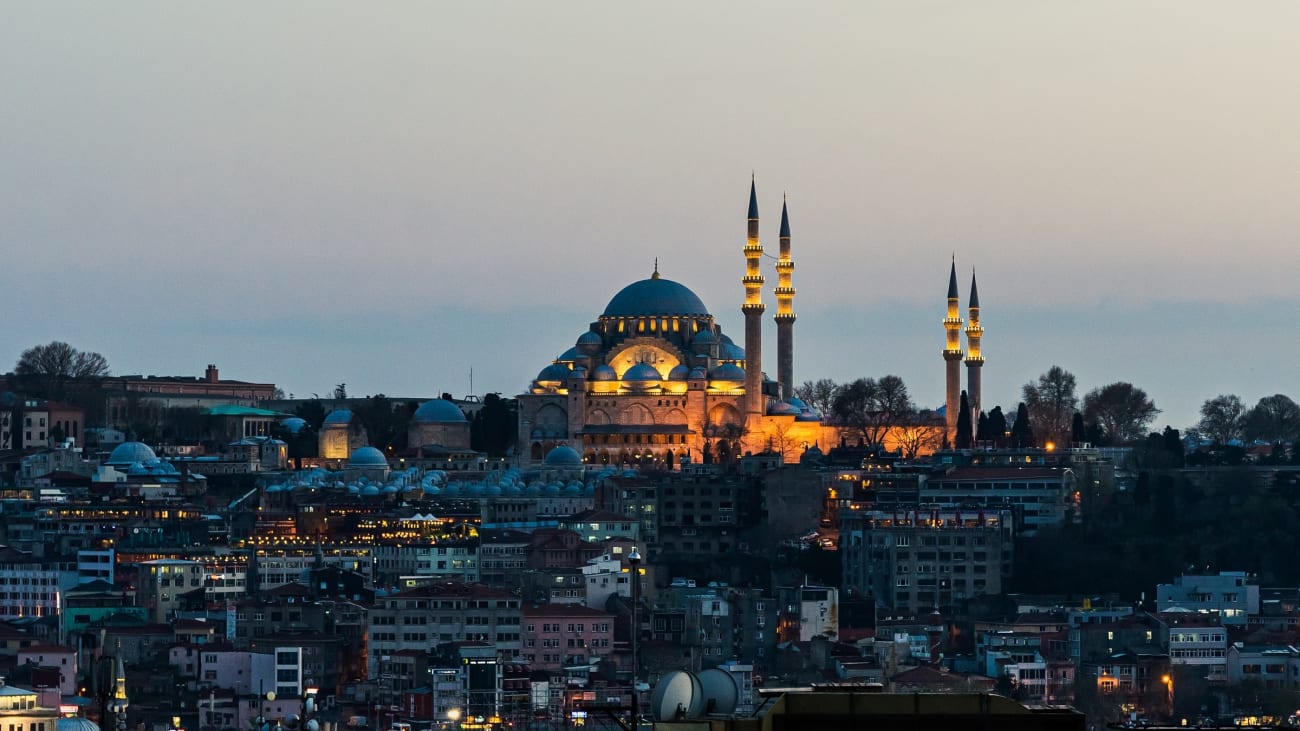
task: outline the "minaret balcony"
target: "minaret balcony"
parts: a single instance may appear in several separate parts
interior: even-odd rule
[[[761,254],[763,250],[761,243],[754,241],[748,241],[744,247],[744,252],[747,254]]]
[[[942,323],[946,326],[950,326],[955,325],[959,326],[963,324],[964,320],[959,317],[945,317]]]
[[[795,288],[787,286],[779,286],[774,289],[774,294],[779,297],[784,296],[793,297],[796,293]]]
[[[966,364],[970,366],[983,366],[985,359],[980,355],[970,355],[965,358]]]
[[[745,275],[742,279],[742,283],[748,285],[752,284],[757,285],[761,285],[765,282],[765,278],[761,275]]]

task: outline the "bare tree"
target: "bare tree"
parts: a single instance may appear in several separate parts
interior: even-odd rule
[[[861,378],[843,386],[837,392],[830,411],[839,425],[856,431],[866,444],[882,444],[886,435],[895,427],[911,419],[916,411],[903,381],[899,376],[887,375],[879,379]]]
[[[1262,398],[1244,417],[1244,434],[1246,438],[1273,443],[1290,443],[1300,439],[1300,405],[1282,393]]]
[[[1197,432],[1215,444],[1222,445],[1242,438],[1244,432],[1246,407],[1238,396],[1220,394],[1214,398],[1206,400],[1200,408],[1201,418],[1196,427]]]
[[[1076,379],[1074,375],[1057,365],[1053,365],[1034,382],[1026,383],[1022,388],[1023,401],[1034,429],[1040,440],[1064,443],[1069,438],[1072,416],[1078,409],[1078,399],[1076,393]]]
[[[830,416],[836,393],[840,387],[836,382],[830,379],[823,378],[816,381],[807,381],[794,389],[794,395],[811,408],[824,416]]]
[[[24,351],[20,356],[15,367],[15,373],[26,390],[39,397],[58,400],[66,398],[70,382],[85,381],[103,378],[110,373],[106,359],[99,353],[79,350],[65,342],[55,341],[48,344],[35,346]]]
[[[1117,382],[1090,391],[1084,398],[1084,410],[1085,418],[1100,425],[1105,435],[1115,444],[1132,443],[1145,436],[1148,426],[1160,411],[1143,390],[1128,382]]]

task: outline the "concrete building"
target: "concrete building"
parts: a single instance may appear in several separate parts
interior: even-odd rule
[[[522,648],[521,637],[522,612],[520,599],[509,591],[473,584],[448,582],[423,586],[376,599],[376,607],[370,612],[369,673],[373,678],[380,657],[401,650],[429,650],[441,643],[466,641],[486,643],[510,657],[517,656]]]
[[[535,670],[544,670],[556,673],[565,668],[580,666],[593,666],[612,655],[613,649],[613,635],[614,615],[582,605],[562,605],[548,604],[526,606],[523,611],[524,628],[522,634],[523,642],[522,659]]]
[[[888,608],[911,613],[925,612],[981,595],[1002,593],[1003,582],[1010,576],[1014,541],[1011,511],[933,510],[888,513],[881,511],[849,510],[840,512],[840,550],[843,568],[843,589],[861,596],[871,596]]]
[[[1230,627],[1241,627],[1246,625],[1250,617],[1259,614],[1260,609],[1259,586],[1253,577],[1242,571],[1228,571],[1213,575],[1182,575],[1169,584],[1158,584],[1156,590],[1157,612],[1179,612],[1218,613],[1222,625]]]

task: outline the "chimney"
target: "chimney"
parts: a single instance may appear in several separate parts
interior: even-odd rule
[[[208,364],[205,373],[205,380],[209,383],[217,383],[219,379],[218,376],[218,368],[213,364]]]

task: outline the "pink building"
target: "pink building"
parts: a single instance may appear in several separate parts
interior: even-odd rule
[[[614,615],[580,605],[552,605],[525,606],[523,613],[523,658],[536,670],[557,671],[565,667],[592,665],[611,656],[613,651],[613,635]]]
[[[77,654],[75,650],[57,645],[36,645],[18,650],[16,663],[20,666],[30,664],[40,667],[57,669],[59,674],[59,692],[64,695],[74,695],[77,691],[77,677],[78,673]]]

